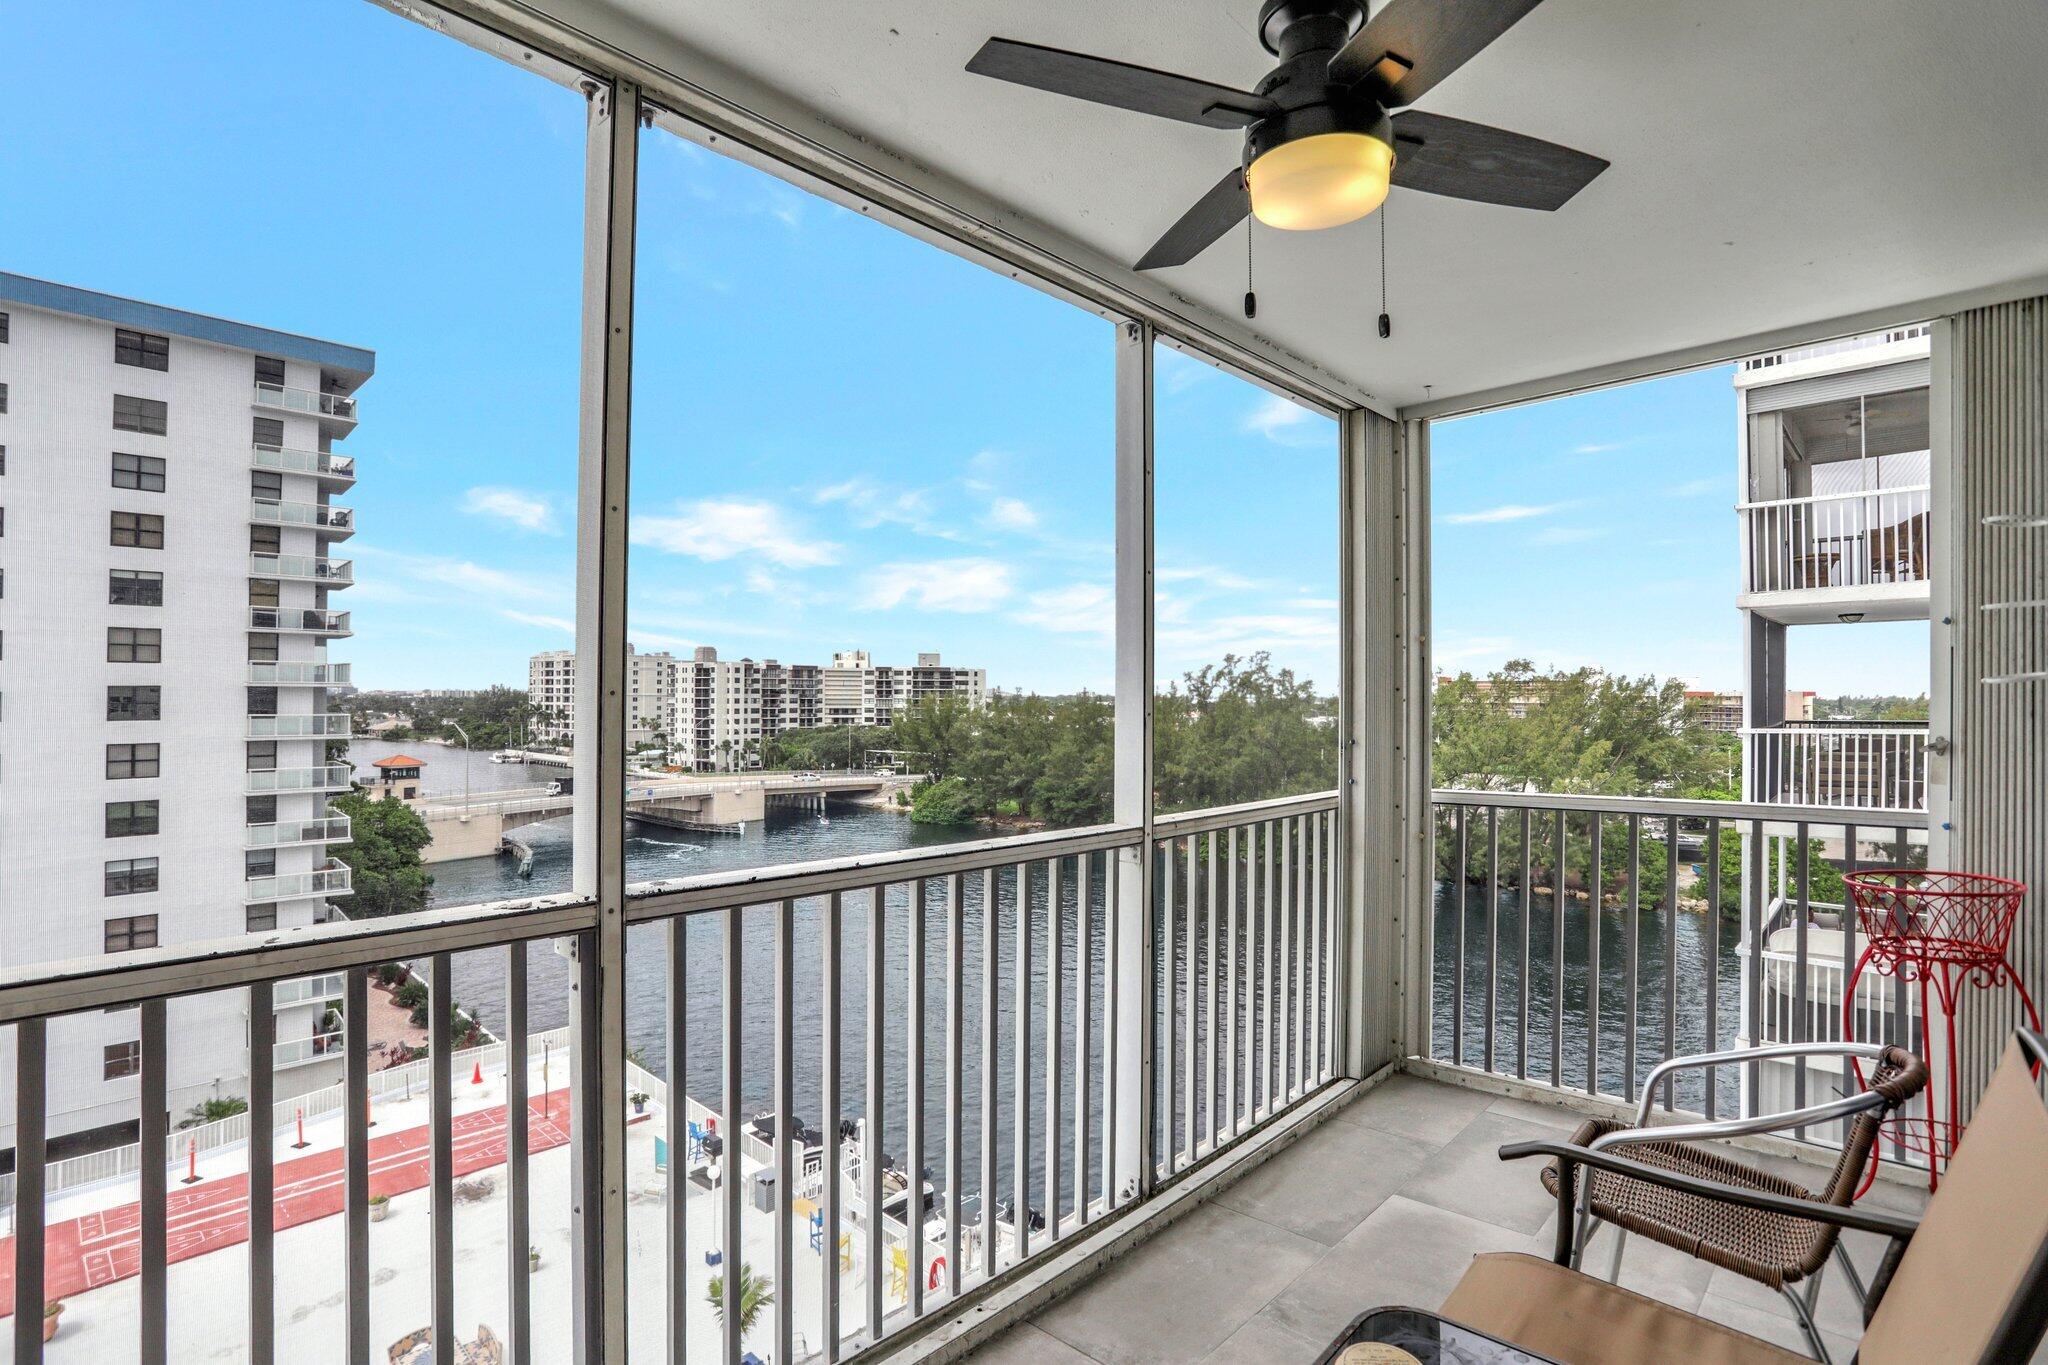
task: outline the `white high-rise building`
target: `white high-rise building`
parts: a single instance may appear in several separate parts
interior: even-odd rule
[[[642,654],[628,644],[628,744],[639,745],[654,741],[673,721],[678,660],[666,653]],[[529,656],[528,704],[540,711],[532,726],[533,739],[544,743],[567,743],[573,732],[577,659],[573,650],[554,650]]]
[[[348,686],[348,666],[328,661],[327,642],[351,633],[329,596],[352,583],[352,566],[333,552],[354,530],[351,511],[333,501],[353,484],[353,460],[333,448],[356,427],[355,391],[375,368],[369,351],[0,272],[0,659],[0,960],[7,968],[315,923],[351,890],[349,869],[331,857],[350,829],[327,805],[351,780],[327,745],[348,739],[348,718],[328,709],[329,692]],[[134,1122],[139,1082],[139,1016],[132,1010],[65,1017],[50,1028],[47,1072],[51,1135]],[[169,1101],[175,1114],[204,1099],[247,1096],[246,1007],[231,993],[170,1002]],[[322,1028],[339,976],[276,988],[278,1094],[331,1082],[339,1072]],[[0,1147],[12,1142],[13,1047],[0,1047]]]

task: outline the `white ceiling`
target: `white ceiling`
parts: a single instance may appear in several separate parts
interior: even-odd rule
[[[1392,405],[1440,399],[2048,273],[2048,7],[2035,0],[1548,0],[1417,106],[1553,140],[1609,158],[1613,166],[1561,212],[1545,214],[1394,191],[1386,209],[1393,339],[1377,338],[1379,223],[1373,219],[1319,234],[1257,230],[1258,331]],[[739,103],[773,93],[870,146],[873,156],[916,162],[1118,261],[1133,261],[1238,155],[1238,136],[1060,98],[966,74],[962,66],[990,34],[1066,47],[1251,88],[1271,63],[1252,32],[1258,0],[959,0],[602,0],[628,20],[709,59],[695,74],[730,70]],[[1170,287],[1218,314],[1237,317],[1244,285],[1245,235],[1237,230],[1188,266],[1160,273]]]

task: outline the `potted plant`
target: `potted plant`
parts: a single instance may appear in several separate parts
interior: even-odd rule
[[[374,1222],[381,1222],[387,1217],[389,1206],[389,1196],[384,1194],[376,1194],[371,1196],[368,1205],[369,1221]]]
[[[636,1114],[644,1114],[650,1097],[645,1091],[635,1091],[629,1097]]]
[[[736,1272],[737,1288],[734,1296],[742,1338],[751,1331],[762,1311],[774,1302],[772,1281],[754,1270],[749,1263],[741,1262]],[[710,1278],[707,1287],[707,1299],[714,1308],[718,1321],[723,1325],[726,1311],[726,1275],[720,1274]]]
[[[43,1319],[42,1337],[45,1342],[52,1340],[57,1332],[61,1318],[66,1306],[63,1300],[51,1300],[45,1304]]]
[[[541,1254],[536,1244],[529,1246],[529,1273],[537,1272],[541,1262]]]

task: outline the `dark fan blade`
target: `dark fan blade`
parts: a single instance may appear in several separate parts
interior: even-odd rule
[[[1558,209],[1609,166],[1607,160],[1558,145],[1485,125],[1409,109],[1393,117],[1396,161],[1392,175],[1393,185],[1461,199],[1548,211]]]
[[[1137,264],[1136,269],[1148,270],[1185,263],[1192,260],[1248,214],[1250,203],[1241,168],[1233,168],[1203,196],[1160,238]]]
[[[1390,0],[1329,62],[1329,77],[1339,85],[1360,86],[1387,108],[1405,107],[1480,52],[1538,4],[1541,0]]]
[[[1245,127],[1274,111],[1276,106],[1262,96],[1175,74],[1067,51],[991,37],[966,66],[970,72],[1098,103],[1194,124],[1227,129]]]

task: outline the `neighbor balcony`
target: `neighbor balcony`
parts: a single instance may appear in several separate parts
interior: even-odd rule
[[[310,871],[249,878],[245,884],[245,904],[254,904],[275,902],[314,896],[343,896],[352,894],[352,869],[341,861],[331,859],[321,867]]]
[[[260,409],[312,416],[319,419],[322,431],[328,435],[342,436],[353,430],[357,421],[357,400],[351,396],[320,392],[259,381],[254,387],[252,403]]]
[[[1930,745],[1928,725],[1917,722],[1884,723],[1788,722],[1777,727],[1745,730],[1751,791],[1755,799],[1795,805],[1925,813],[1927,806],[1927,761]]]
[[[351,820],[347,815],[330,815],[312,819],[245,825],[245,849],[277,848],[313,844],[345,843],[351,840]]]
[[[246,682],[253,686],[302,686],[333,690],[352,690],[352,665],[348,663],[249,661]]]
[[[245,793],[251,795],[340,792],[348,790],[352,783],[352,772],[347,764],[327,764],[315,766],[250,770],[245,775]]]
[[[348,612],[323,609],[252,606],[248,609],[250,630],[269,633],[301,634],[329,638],[345,637],[351,634]]]
[[[352,486],[355,480],[354,457],[336,452],[302,450],[259,445],[253,445],[251,451],[251,467],[255,470],[312,476],[329,489],[344,489]]]
[[[346,711],[298,714],[252,714],[248,716],[245,737],[252,740],[293,739],[347,739],[352,734],[352,718]]]
[[[1930,486],[1922,484],[1869,492],[1836,493],[1741,504],[1744,576],[1738,605],[1785,624],[1824,623],[1840,620],[1925,620],[1929,611],[1931,557]]]
[[[345,588],[353,584],[353,565],[351,560],[311,556],[252,553],[250,557],[250,576],[265,579],[313,582],[331,588]]]
[[[315,529],[326,540],[346,539],[354,533],[353,509],[326,504],[304,503],[254,497],[251,501],[250,519],[253,524]]]

